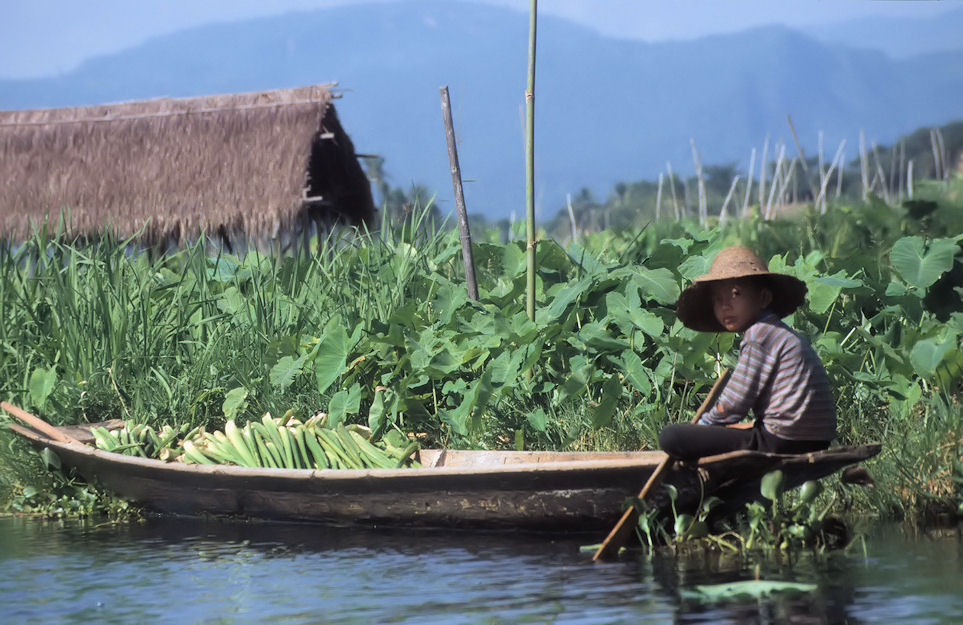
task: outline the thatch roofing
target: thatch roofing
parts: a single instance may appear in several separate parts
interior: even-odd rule
[[[372,219],[374,211],[369,183],[358,163],[352,143],[339,124],[328,85],[270,91],[178,99],[167,98],[98,106],[37,110],[0,111],[0,234],[16,238],[26,236],[46,219],[54,227],[64,214],[71,234],[89,235],[109,228],[126,237],[141,230],[148,241],[191,239],[200,231],[261,239],[317,221],[358,223]]]

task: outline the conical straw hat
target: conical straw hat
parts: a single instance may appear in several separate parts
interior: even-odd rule
[[[805,283],[794,276],[769,271],[766,263],[749,248],[742,246],[733,246],[721,250],[713,261],[708,273],[694,279],[694,283],[683,291],[676,304],[677,315],[684,325],[697,331],[722,332],[727,330],[715,319],[711,297],[711,283],[715,281],[753,276],[764,276],[772,291],[773,297],[769,308],[781,318],[790,314],[803,303],[807,290]]]

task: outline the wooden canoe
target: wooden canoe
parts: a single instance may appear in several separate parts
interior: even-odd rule
[[[78,442],[62,442],[28,427],[11,424],[11,428],[37,446],[55,451],[64,466],[75,468],[85,479],[149,510],[167,514],[224,516],[256,519],[337,524],[520,529],[552,531],[592,531],[609,529],[618,518],[628,497],[632,497],[666,455],[658,451],[620,452],[563,452],[420,450],[421,468],[353,470],[274,469],[182,464],[107,452],[91,446],[90,425],[58,428]],[[817,453],[782,455],[743,451],[703,458],[696,464],[676,464],[664,480],[679,490],[678,509],[695,509],[701,498],[715,495],[734,503],[757,495],[760,478],[769,471],[781,468],[790,487],[819,478],[878,454],[879,444],[854,447],[840,447]],[[667,500],[663,491],[651,503],[664,506]]]

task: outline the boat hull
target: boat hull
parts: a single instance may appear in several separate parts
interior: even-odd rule
[[[128,500],[163,514],[206,515],[314,523],[542,530],[547,531],[592,531],[609,528],[618,519],[628,498],[633,497],[665,456],[662,452],[523,452],[422,450],[422,468],[353,470],[266,469],[221,465],[193,465],[133,457],[99,450],[89,445],[57,442],[26,427],[11,426],[38,446],[46,446],[57,454],[65,467],[75,468],[84,478]],[[792,484],[819,477],[876,454],[878,445],[791,456],[738,451],[702,459],[697,465],[676,464],[665,479],[679,490],[679,509],[694,508],[707,495],[745,490],[745,485],[776,468],[783,469]],[[656,507],[666,504],[664,491],[651,500]]]

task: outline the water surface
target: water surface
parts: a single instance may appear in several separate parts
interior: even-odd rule
[[[688,558],[634,557],[597,565],[578,549],[594,537],[561,538],[549,535],[380,530],[153,519],[136,525],[106,526],[0,518],[0,599],[2,623],[203,623],[222,624],[353,623],[484,624],[547,623],[963,623],[963,556],[957,535],[906,538],[896,530],[885,531],[847,553],[760,566],[761,578],[814,583],[818,589],[810,594],[705,605],[681,598],[681,591],[695,585],[753,578],[753,565],[708,554]]]

